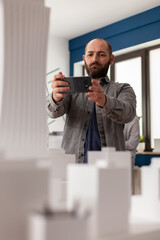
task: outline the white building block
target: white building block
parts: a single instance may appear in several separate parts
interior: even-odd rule
[[[154,139],[154,150],[152,151],[156,152],[160,152],[160,139]]]
[[[8,168],[10,169],[14,169],[16,170],[24,168],[29,170],[30,169],[37,168],[38,164],[39,161],[34,159],[35,160],[31,159],[28,159],[24,160],[23,158],[23,161],[19,159],[18,160],[12,159],[13,160],[6,159],[5,155],[1,161],[0,159],[0,167],[1,171],[2,169],[6,170],[4,169],[8,170]],[[46,165],[45,168],[47,167]]]
[[[84,218],[80,218],[71,213],[63,212],[54,212],[53,215],[47,216],[43,214],[36,214],[36,213],[31,215],[29,221],[29,236],[28,240],[54,240],[52,239],[59,240],[64,240],[62,239],[69,240],[88,240],[87,233],[87,226],[86,221],[88,220]]]
[[[100,240],[159,240],[160,232],[160,224],[150,220],[141,219],[137,218],[132,218],[130,222],[130,223],[129,227],[127,231],[116,234],[113,234],[109,236],[102,239]]]
[[[46,156],[47,152],[47,139],[48,131],[46,117],[46,107],[45,100],[46,96],[45,87],[46,61],[49,24],[49,9],[44,6],[44,1],[40,0],[0,0],[0,49],[4,49],[0,53],[0,90],[0,130],[1,134],[0,143],[0,150],[5,151],[6,156],[11,159],[15,158],[24,159],[36,158]]]
[[[152,169],[153,167],[158,168],[160,168],[160,157],[156,157],[156,158],[153,157],[151,161],[150,167],[151,165]]]
[[[160,200],[160,168],[144,167],[142,167],[141,171],[141,175],[142,195],[148,199],[156,200]]]
[[[36,214],[32,213],[29,219],[29,236],[28,240],[51,240],[55,239],[57,240],[61,240],[65,239],[66,240],[70,238],[70,240],[74,239],[79,240],[87,240],[85,239],[89,240],[92,238],[86,238],[86,225],[82,223],[82,219],[77,221],[75,217],[74,223],[70,221],[69,223],[67,216],[66,217],[61,215],[61,219],[59,216],[59,222],[56,214],[52,217],[50,219],[49,215],[48,218],[41,214],[35,213]],[[128,230],[117,234],[112,234],[103,238],[94,238],[94,240],[159,240],[160,232],[160,223],[156,223],[152,221],[142,220],[137,218],[132,220],[132,222],[131,222]],[[77,226],[76,222],[77,224],[78,222],[78,228]],[[68,230],[70,230],[69,234]],[[57,232],[60,231],[62,232]]]
[[[147,219],[156,222],[160,222],[160,205],[159,201],[156,200],[152,201],[151,199],[147,199],[142,195],[143,196],[134,195],[136,196],[132,196],[131,205],[132,203],[131,214],[134,217],[138,217],[143,219]]]
[[[132,215],[137,217],[141,217],[147,219],[149,219],[155,221],[160,221],[160,171],[160,158],[152,158],[152,162],[150,166],[141,168],[141,182],[142,194],[139,196],[133,196],[132,199]]]
[[[74,164],[75,162],[75,155],[71,154],[65,154],[62,149],[62,151],[58,151],[52,150],[54,151],[50,151],[50,155],[49,158],[51,159],[50,178],[49,198],[50,206],[54,209],[56,209],[62,206],[65,206],[66,204],[66,198],[67,178],[67,168],[68,164]]]
[[[115,147],[102,147],[102,149],[100,150],[105,151],[114,151],[115,153],[116,149]]]
[[[68,165],[68,177],[67,200],[67,205],[69,209],[73,209],[75,204],[79,203],[81,208],[80,211],[85,211],[87,210],[92,212],[89,223],[89,235],[93,237],[97,237],[104,236],[109,234],[127,230],[128,226],[128,220],[130,205],[130,191],[129,176],[129,172],[127,168],[99,168],[94,165]]]
[[[49,186],[49,191],[48,200],[49,206],[53,209],[59,209],[63,207],[66,207],[66,193],[67,185],[67,181],[64,181],[60,179],[57,179],[50,177]]]
[[[128,151],[122,151],[104,150],[102,151],[89,151],[88,154],[88,162],[89,164],[93,164],[97,162],[95,161],[102,160],[106,160],[109,166],[118,167],[123,167],[131,169],[131,153]]]
[[[131,187],[131,177],[132,172],[131,165],[132,167],[131,156],[131,152],[129,151],[114,151],[114,148],[103,148],[102,151],[89,151],[88,154],[88,163],[90,164],[94,164],[98,161],[99,163],[99,160],[105,160],[106,162],[106,166],[111,167],[120,168],[124,168],[128,169],[129,173],[129,178],[128,180]],[[131,188],[130,189],[130,196],[131,194]]]
[[[37,162],[38,166],[44,167],[42,166],[47,166],[50,168],[50,172],[49,191],[49,204],[51,208],[56,209],[62,206],[66,205],[66,197],[67,177],[67,168],[68,164],[74,164],[75,162],[75,155],[71,154],[65,154],[64,150],[60,149],[53,149],[49,151],[49,155],[47,159],[43,160]]]
[[[62,149],[56,150],[55,151],[54,149],[49,151],[49,158],[52,164],[52,176],[55,178],[59,178],[63,180],[64,182],[67,178],[67,168],[68,164],[74,164],[75,162],[75,155],[73,154],[65,154],[65,153]]]
[[[11,165],[11,166],[7,165],[0,167],[0,239],[7,240],[27,240],[27,217],[30,211],[35,208],[41,209],[47,202],[48,196],[48,177],[49,169],[45,168],[41,169],[32,166],[22,165],[18,166],[18,163],[14,162],[16,166]]]

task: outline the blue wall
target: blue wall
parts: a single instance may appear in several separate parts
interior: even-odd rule
[[[70,58],[70,76],[74,75],[73,74],[73,66],[75,62],[82,61],[82,57],[84,53],[84,49],[87,42],[94,38],[102,38],[110,42],[114,51],[115,51],[129,47],[146,42],[160,38],[160,6],[155,7],[149,10],[133,16],[107,26],[70,40],[69,42]]]

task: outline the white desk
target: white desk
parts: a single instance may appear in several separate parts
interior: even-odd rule
[[[136,219],[132,218],[130,224],[130,226],[128,232],[121,233],[108,236],[103,238],[99,238],[98,240],[160,240],[160,222],[153,222],[145,220],[140,219]]]

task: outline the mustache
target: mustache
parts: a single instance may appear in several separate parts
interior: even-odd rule
[[[103,66],[101,64],[95,61],[96,62],[91,63],[90,66],[91,67],[96,64],[98,66]]]

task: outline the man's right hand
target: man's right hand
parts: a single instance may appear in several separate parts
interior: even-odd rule
[[[55,75],[52,81],[52,92],[53,100],[56,102],[58,102],[66,96],[67,95],[59,92],[68,91],[70,89],[69,84],[69,83],[65,81],[61,81],[60,79],[64,79],[66,77],[60,72],[56,75]]]

